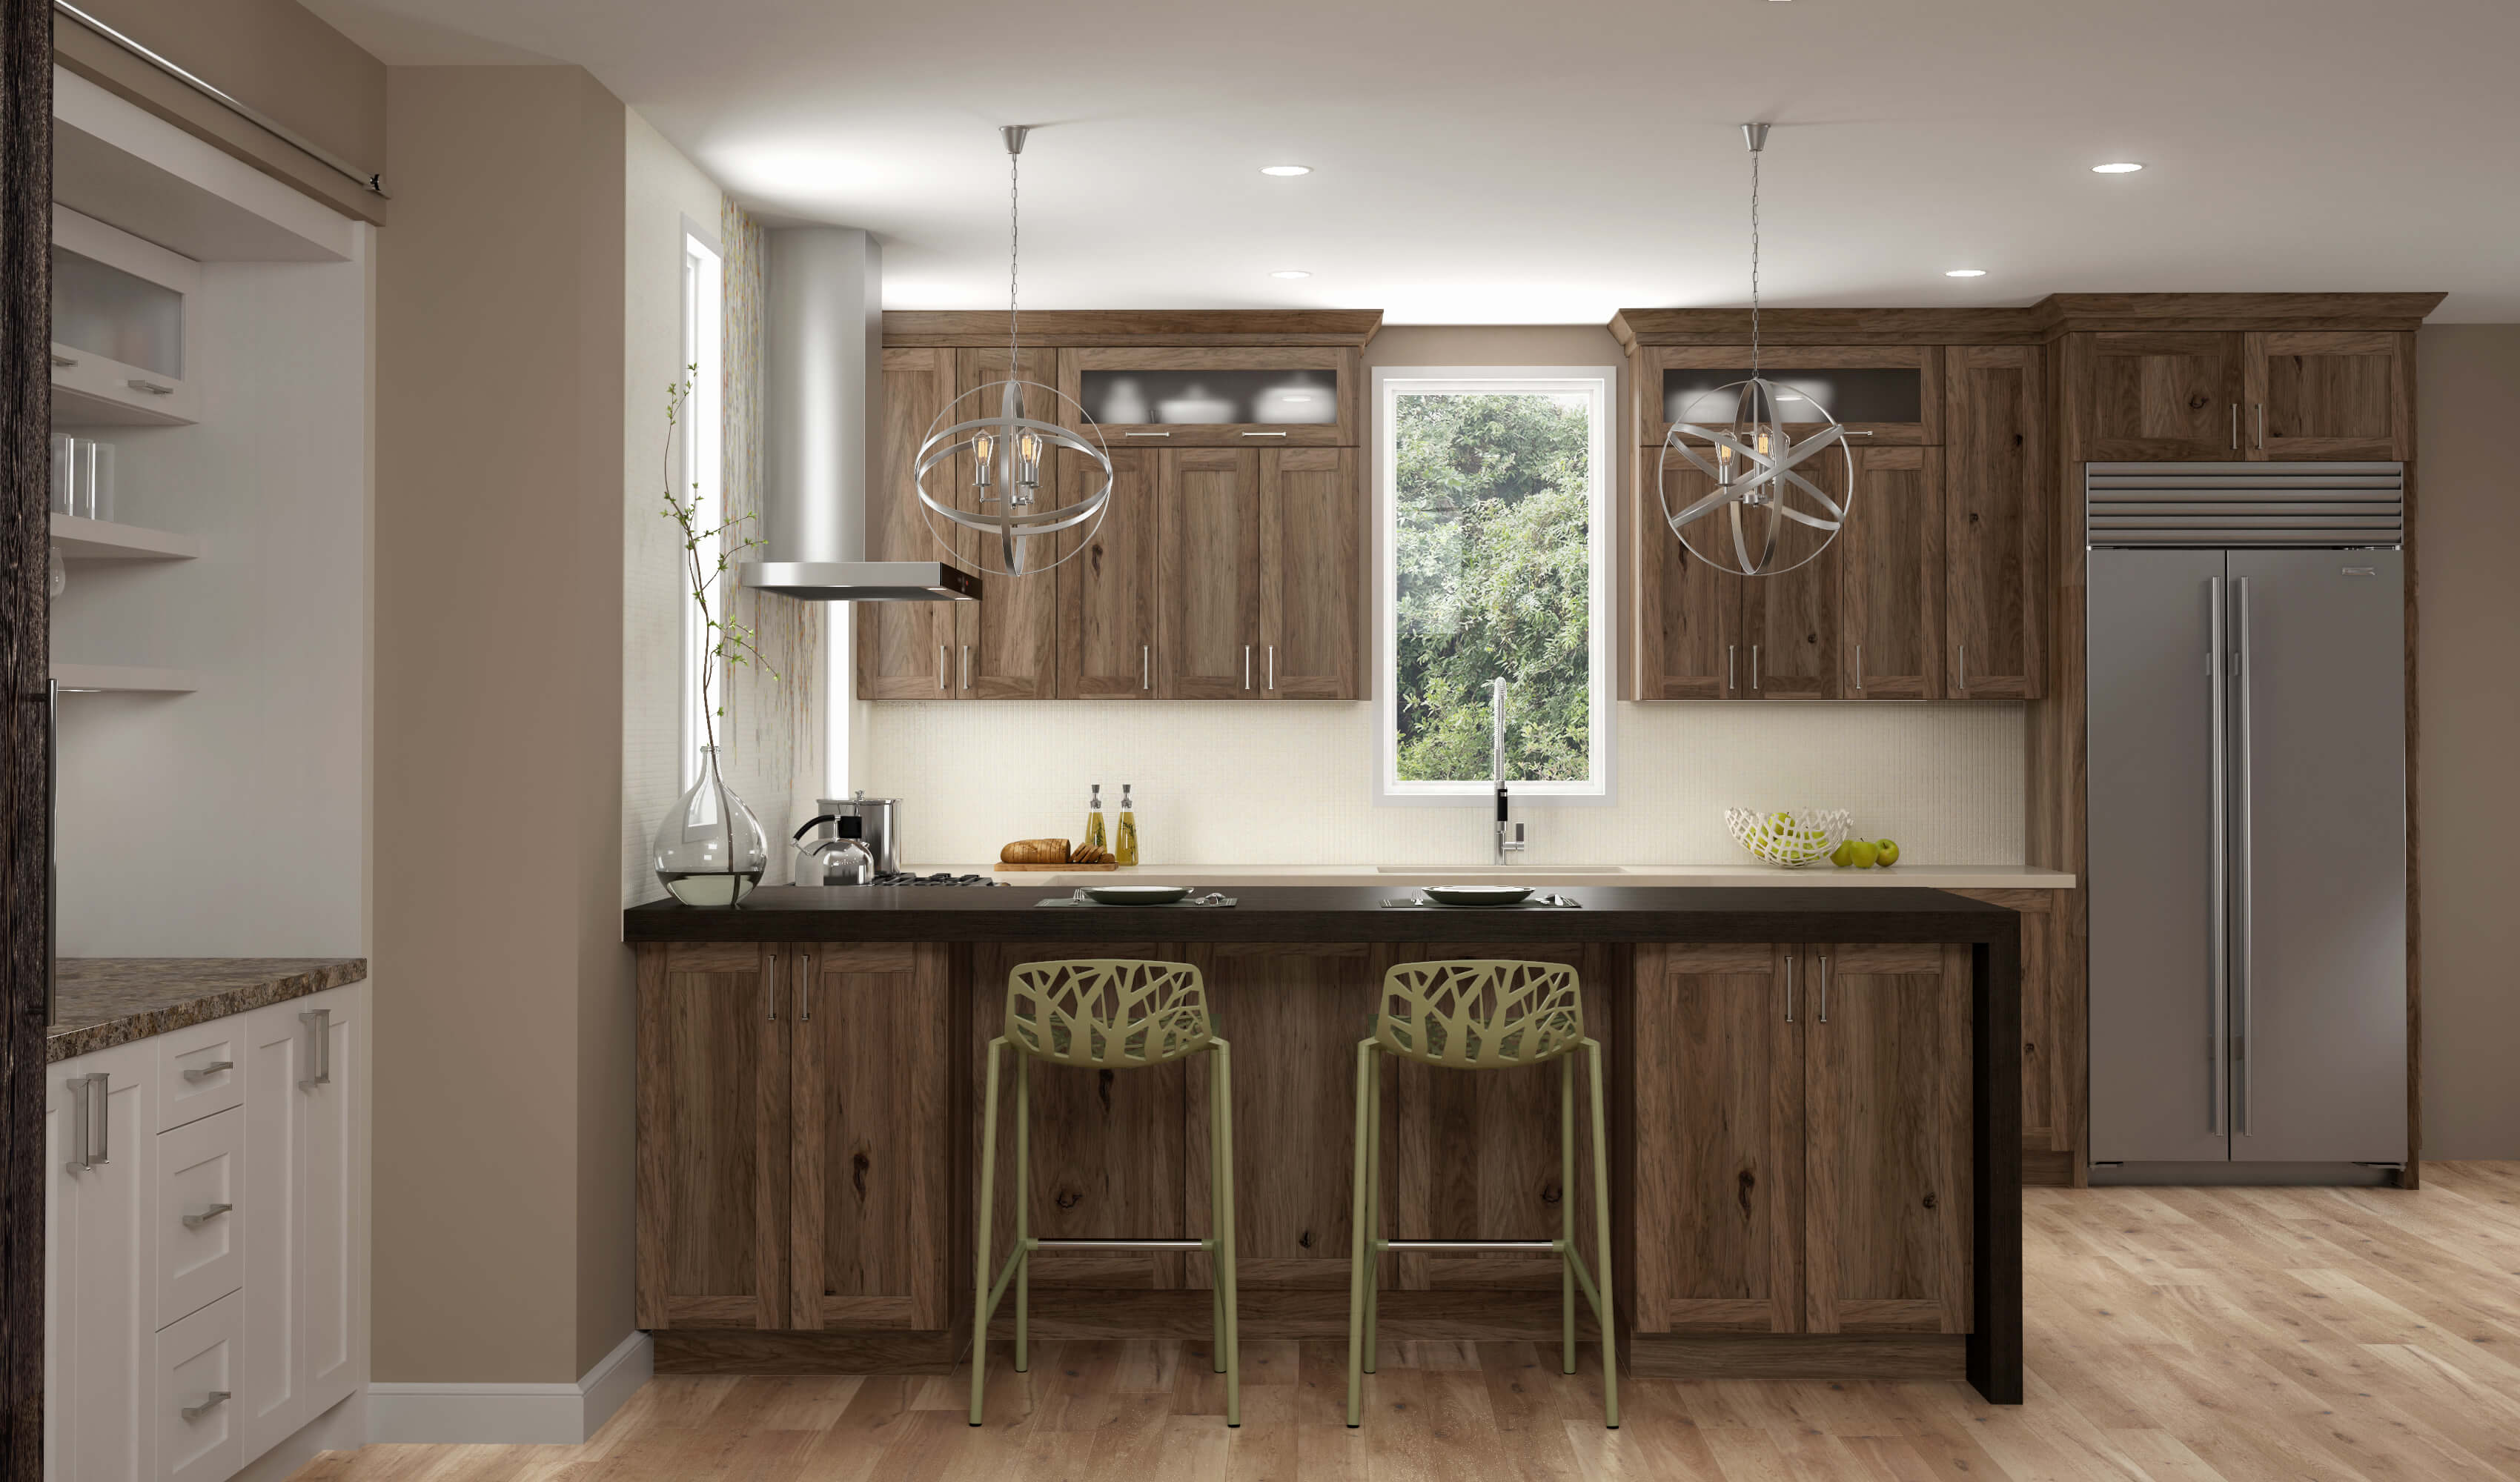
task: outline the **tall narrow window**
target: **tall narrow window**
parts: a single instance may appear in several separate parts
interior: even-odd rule
[[[723,518],[722,430],[723,427],[723,265],[719,247],[687,224],[684,237],[682,364],[692,386],[679,427],[680,473],[686,494],[697,507],[697,528],[713,529]],[[710,660],[711,638],[686,591],[681,602],[684,629],[682,679],[683,783],[687,786],[698,778],[699,754],[706,733],[702,717],[701,677]],[[714,567],[717,552],[702,552],[704,569]],[[732,582],[718,588],[719,606]]]
[[[1597,368],[1378,368],[1374,374],[1376,412],[1378,698],[1382,708],[1377,795],[1385,801],[1467,802],[1482,798],[1493,782],[1494,682],[1507,681],[1505,780],[1521,798],[1602,801],[1609,797],[1608,497],[1615,367]]]

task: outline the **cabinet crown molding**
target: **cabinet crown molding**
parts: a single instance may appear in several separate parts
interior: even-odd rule
[[[1113,310],[1109,311],[1024,311],[1019,319],[1026,343],[1053,346],[1262,346],[1316,345],[1360,348],[1372,340],[1383,323],[1381,310],[1239,310],[1218,311]],[[994,311],[885,311],[881,320],[885,347],[990,345],[1005,343],[1009,336],[1008,316]]]
[[[2075,332],[2178,328],[2199,330],[2414,330],[2442,302],[2446,292],[2345,292],[2055,293],[2027,306],[1975,308],[1794,308],[1762,310],[1760,337],[1767,343],[2031,343]],[[1614,313],[1607,327],[1625,348],[1657,344],[1724,344],[1748,342],[1751,313],[1745,308],[1631,308]]]

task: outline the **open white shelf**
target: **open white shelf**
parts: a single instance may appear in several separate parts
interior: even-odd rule
[[[56,662],[51,665],[51,677],[65,692],[85,691],[131,693],[192,693],[199,688],[195,677],[188,671],[166,668],[121,665]]]
[[[199,558],[202,550],[201,539],[196,536],[54,513],[50,514],[50,535],[54,546],[67,561],[172,561]]]

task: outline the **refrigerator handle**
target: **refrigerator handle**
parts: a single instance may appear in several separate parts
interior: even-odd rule
[[[2236,1018],[2230,1056],[2234,1086],[2233,1132],[2240,1137],[2251,1133],[2253,971],[2252,730],[2253,670],[2249,577],[2233,578],[2235,730],[2233,748],[2235,756],[2234,930],[2231,957]]]
[[[2210,695],[2211,745],[2209,755],[2211,808],[2210,934],[2208,1053],[2209,1056],[2208,1133],[2225,1135],[2225,1117],[2228,1095],[2226,1078],[2229,1062],[2228,1035],[2228,1013],[2229,805],[2227,781],[2228,769],[2228,696],[2225,658],[2228,644],[2223,577],[2209,577],[2209,649],[2207,659]]]

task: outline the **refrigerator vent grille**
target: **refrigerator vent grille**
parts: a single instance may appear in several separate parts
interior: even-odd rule
[[[2091,548],[2396,548],[2404,544],[2403,465],[2398,463],[2092,463],[2086,466],[2088,543]]]

